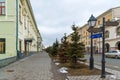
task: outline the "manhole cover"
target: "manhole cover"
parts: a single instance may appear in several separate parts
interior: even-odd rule
[[[7,79],[0,79],[1,80],[9,80]]]
[[[7,72],[14,72],[14,70],[7,70]]]

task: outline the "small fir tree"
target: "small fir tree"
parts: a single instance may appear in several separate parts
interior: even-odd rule
[[[61,40],[61,45],[59,51],[59,55],[61,63],[62,62],[67,62],[68,56],[68,42],[67,41],[66,32]]]
[[[58,52],[59,47],[59,43],[57,39],[56,38],[56,42],[53,43],[51,54],[54,56],[56,56]]]
[[[47,53],[51,53],[52,51],[52,46],[50,46],[45,49]]]
[[[74,31],[71,36],[71,39],[72,43],[71,41],[70,46],[69,50],[70,48],[70,53],[71,63],[73,67],[75,67],[77,62],[78,57],[79,58],[83,58],[84,56],[85,47],[83,43],[79,42],[80,38],[79,34],[78,33],[78,28],[77,26],[76,28],[74,24],[72,27],[73,32]]]

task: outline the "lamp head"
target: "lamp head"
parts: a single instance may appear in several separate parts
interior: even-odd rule
[[[90,27],[92,27],[93,28],[96,24],[97,19],[92,15],[91,16],[88,21],[89,28]]]

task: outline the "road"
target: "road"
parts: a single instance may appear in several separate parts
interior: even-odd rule
[[[109,58],[105,58],[106,63],[106,67],[111,69],[118,70],[120,71],[120,59]],[[95,54],[93,55],[94,59],[94,63],[98,65],[101,65],[102,55],[100,54]],[[89,61],[90,55],[86,54],[85,57],[89,63]]]

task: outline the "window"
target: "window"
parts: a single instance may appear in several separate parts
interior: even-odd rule
[[[20,53],[22,49],[22,42],[23,41],[19,40],[19,49]]]
[[[5,15],[5,0],[0,0],[0,15]]]
[[[21,6],[19,4],[19,20],[21,23]]]
[[[100,25],[100,21],[98,21],[98,25]]]
[[[5,53],[5,39],[4,38],[0,38],[0,53]]]
[[[120,27],[118,27],[116,31],[118,36],[119,34],[120,36]]]
[[[105,34],[105,38],[109,38],[109,31],[106,31]]]
[[[26,30],[26,15],[24,15],[24,26]]]

